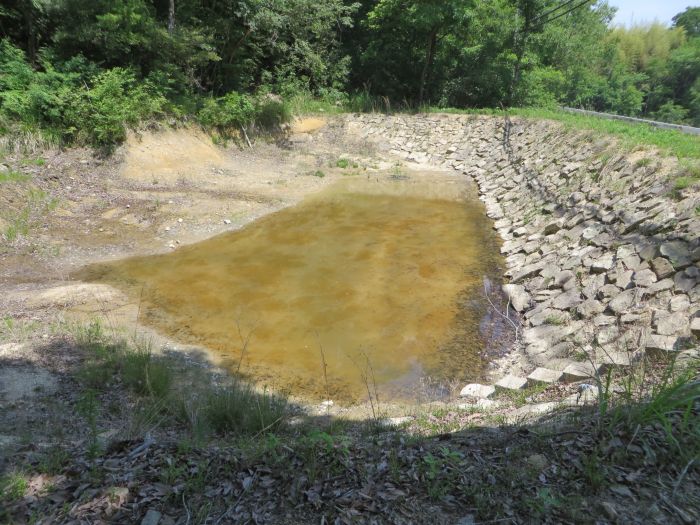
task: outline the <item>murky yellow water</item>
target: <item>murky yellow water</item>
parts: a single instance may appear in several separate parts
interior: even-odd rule
[[[236,232],[225,234],[165,255],[133,258],[89,267],[81,272],[81,279],[111,283],[141,298],[141,320],[180,341],[202,345],[212,350],[226,365],[273,387],[316,399],[329,396],[336,401],[349,402],[367,398],[365,378],[380,391],[380,396],[409,398],[418,391],[425,377],[462,381],[479,377],[483,369],[484,321],[488,309],[483,298],[483,276],[499,277],[498,243],[480,204],[462,179],[444,174],[420,173],[398,179],[389,175],[349,178],[296,206],[265,217]],[[250,339],[242,356],[243,340]]]

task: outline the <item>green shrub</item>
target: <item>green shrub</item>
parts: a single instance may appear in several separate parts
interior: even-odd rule
[[[261,127],[265,129],[274,129],[278,127],[282,124],[290,121],[292,117],[290,109],[283,101],[267,98],[258,101],[255,109],[256,113],[255,118],[255,122]]]
[[[214,99],[208,99],[204,104],[198,115],[200,121],[204,126],[216,128],[221,130],[236,129],[250,125],[253,121],[255,117],[255,106],[252,99],[248,96],[233,91],[224,96]]]
[[[84,99],[73,115],[74,121],[74,128],[86,133],[89,142],[98,146],[110,146],[125,140],[127,128],[136,126],[142,121],[162,114],[167,101],[149,82],[138,83],[132,70],[120,68],[114,68],[100,74],[94,81],[93,88],[83,94]]]
[[[57,68],[47,59],[42,62],[42,70],[35,71],[27,62],[22,51],[4,40],[0,42],[0,115],[9,119],[9,123],[18,122],[25,128],[33,130],[43,129],[58,130],[65,140],[88,143],[100,147],[110,147],[124,140],[128,127],[135,127],[145,120],[162,115],[169,104],[162,93],[163,88],[152,80],[139,81],[132,69],[117,67],[97,73],[98,69],[82,57],[75,57]]]

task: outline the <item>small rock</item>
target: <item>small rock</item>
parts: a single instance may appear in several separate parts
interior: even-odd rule
[[[696,337],[700,337],[700,317],[697,317],[692,320],[690,327],[691,331]]]
[[[619,337],[619,329],[615,326],[607,326],[599,330],[596,335],[596,340],[599,345],[605,345],[614,341]]]
[[[560,221],[556,220],[558,221],[553,221],[548,223],[544,228],[544,235],[551,235],[557,232],[561,229],[561,225]]]
[[[661,254],[669,259],[674,266],[681,268],[688,266],[692,262],[690,256],[690,251],[686,243],[682,241],[672,241],[661,244],[659,250]]]
[[[533,454],[526,459],[526,462],[538,471],[542,471],[549,465],[549,461],[544,455],[540,454]]]
[[[595,326],[608,326],[616,323],[618,317],[614,315],[598,315],[594,317],[593,322]]]
[[[161,519],[161,513],[153,509],[149,509],[141,522],[141,525],[158,525]]]
[[[575,274],[570,270],[564,270],[557,273],[554,277],[554,286],[563,288],[566,291],[570,290],[576,285]]]
[[[612,284],[607,284],[598,290],[597,298],[602,299],[608,299],[616,297],[622,291],[618,287]]]
[[[527,385],[527,379],[525,378],[512,375],[509,374],[498,381],[495,385],[496,388],[507,390],[520,390],[524,389]]]
[[[676,289],[686,292],[690,292],[694,288],[698,282],[698,278],[690,275],[689,275],[688,271],[690,268],[684,271],[680,271],[675,274],[674,279],[674,285]]]
[[[612,492],[618,496],[632,498],[634,497],[631,491],[627,486],[617,484],[610,487],[611,492]]]
[[[577,311],[581,316],[585,318],[589,318],[603,312],[605,308],[602,303],[593,299],[589,299],[577,306]]]
[[[182,223],[183,221],[183,219],[182,218],[178,218],[177,221],[178,223]]]
[[[656,275],[651,269],[645,269],[634,272],[632,279],[635,285],[645,287],[650,286],[658,280]]]
[[[642,317],[641,315],[627,313],[620,316],[620,321],[624,324],[635,323],[639,321]]]
[[[502,287],[505,294],[509,297],[511,304],[516,311],[522,312],[528,308],[532,298],[522,285],[511,284],[507,284]]]
[[[687,295],[681,294],[682,295],[677,295],[673,297],[669,303],[669,308],[670,312],[676,312],[686,310],[690,307],[690,301]]]
[[[623,259],[636,254],[636,250],[633,244],[627,244],[625,245],[619,246],[616,252],[616,257],[619,259]]]
[[[652,334],[647,337],[645,348],[652,351],[671,352],[675,350],[678,339],[677,337],[657,334]]]
[[[231,220],[228,219],[224,219],[223,222],[225,225],[229,225],[231,224]]]
[[[574,362],[567,366],[563,371],[564,376],[563,379],[567,382],[574,382],[594,378],[599,374],[602,367],[599,365],[595,365],[589,362]]]
[[[491,397],[495,392],[495,387],[491,385],[475,384],[467,384],[460,392],[460,397],[467,397],[481,399],[486,399]]]
[[[667,315],[660,317],[655,316],[654,321],[654,326],[658,334],[665,335],[682,335],[688,327],[688,320],[686,315],[676,313],[676,314]]]
[[[628,270],[619,269],[612,273],[607,275],[615,282],[615,285],[624,290],[631,286],[633,271]]]
[[[622,292],[610,301],[608,305],[609,309],[615,313],[620,314],[630,309],[635,302],[636,298],[636,290],[630,289]]]
[[[658,256],[659,250],[658,246],[654,244],[646,244],[637,250],[638,254],[643,261],[649,261]]]
[[[662,257],[657,257],[651,261],[651,265],[658,278],[662,279],[669,276],[673,274],[675,270],[671,264],[668,260]]]
[[[577,290],[571,290],[561,294],[554,298],[552,302],[552,307],[558,309],[563,310],[567,310],[573,308],[577,306],[583,302],[580,292]]]
[[[531,386],[539,384],[553,384],[562,380],[563,372],[542,367],[538,367],[527,377],[528,383]]]
[[[651,294],[655,294],[664,291],[673,289],[674,285],[674,280],[667,278],[662,280],[655,283],[648,287],[647,292]]]
[[[615,521],[618,519],[618,513],[613,503],[607,502],[602,502],[601,505],[606,515],[610,520]]]

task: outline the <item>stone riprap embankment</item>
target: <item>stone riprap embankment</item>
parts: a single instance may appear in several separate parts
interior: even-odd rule
[[[519,374],[496,378],[495,388],[520,389],[532,384],[583,380],[610,366],[625,367],[643,356],[673,355],[685,359],[696,357],[700,330],[700,193],[692,188],[673,193],[670,173],[676,168],[674,160],[646,152],[621,152],[609,137],[567,130],[558,123],[517,119],[508,124],[503,118],[444,115],[408,116],[359,115],[346,117],[347,132],[360,135],[401,159],[454,169],[475,179],[487,213],[502,238],[507,267],[504,290],[522,322],[517,352],[523,352],[525,364]],[[462,393],[470,397],[489,397],[494,390],[471,385]]]

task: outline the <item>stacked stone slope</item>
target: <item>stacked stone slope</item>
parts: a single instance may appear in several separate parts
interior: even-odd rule
[[[528,379],[509,376],[500,379],[504,388],[520,388],[542,381],[573,381],[587,378],[610,366],[625,367],[643,356],[673,355],[683,360],[697,357],[700,323],[700,192],[690,189],[674,193],[669,178],[676,161],[648,152],[621,152],[612,139],[566,129],[559,123],[518,119],[511,122],[502,118],[446,115],[399,116],[357,115],[345,117],[348,130],[380,145],[391,154],[408,161],[454,169],[475,179],[487,213],[503,240],[502,251],[506,259],[508,283],[502,287],[523,321],[517,351],[523,352],[531,372]]]

